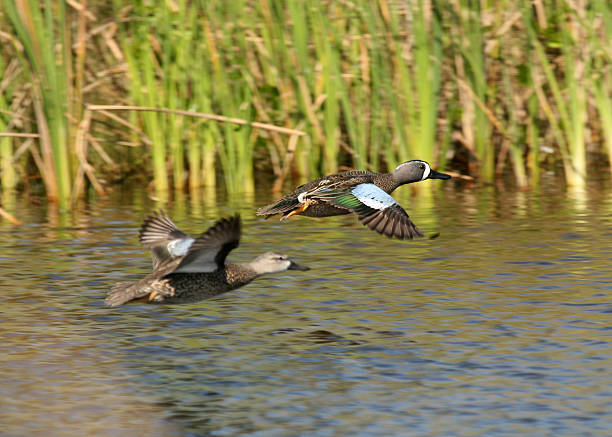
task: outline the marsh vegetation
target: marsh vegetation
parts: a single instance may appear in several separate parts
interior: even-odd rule
[[[589,166],[612,157],[612,4],[606,0],[398,1],[393,0],[332,2],[275,0],[128,2],[3,0],[0,16],[0,133],[1,186],[3,190],[44,188],[47,198],[64,207],[91,190],[103,195],[110,185],[135,178],[160,194],[204,186],[213,192],[218,183],[227,191],[252,193],[257,180],[272,182],[278,191],[288,178],[301,181],[348,167],[381,170],[411,158],[425,159],[443,171],[448,168],[489,183],[507,173],[519,188],[537,184],[542,169],[561,171],[568,186],[584,186]]]

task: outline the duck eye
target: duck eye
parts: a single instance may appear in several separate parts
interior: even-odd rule
[[[425,169],[425,165],[424,164],[420,164],[420,169]]]

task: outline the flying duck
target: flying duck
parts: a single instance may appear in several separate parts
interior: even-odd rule
[[[285,255],[269,252],[264,253],[248,263],[238,264],[226,263],[225,260],[230,251],[238,246],[241,234],[241,221],[239,216],[221,219],[199,236],[193,237],[181,231],[164,212],[160,211],[147,217],[141,227],[139,234],[140,242],[153,252],[153,272],[137,282],[121,282],[114,285],[104,301],[108,306],[115,307],[136,299],[152,303],[181,303],[194,302],[230,291],[247,284],[261,275],[289,270],[309,270],[309,268],[297,264]]]
[[[324,217],[355,213],[363,224],[381,234],[400,239],[410,239],[423,235],[411,220],[406,212],[390,194],[399,186],[428,179],[450,179],[450,175],[433,170],[427,162],[419,160],[411,160],[401,164],[388,174],[357,170],[346,171],[322,177],[300,186],[276,202],[258,209],[257,215],[268,217],[277,214],[282,214],[281,221],[295,215],[302,215],[310,217]]]

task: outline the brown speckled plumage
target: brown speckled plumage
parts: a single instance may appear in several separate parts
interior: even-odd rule
[[[117,306],[129,301],[145,297],[149,303],[186,303],[195,302],[222,294],[246,285],[260,275],[250,269],[238,264],[226,263],[223,269],[204,273],[171,273],[172,268],[166,267],[156,271],[135,283],[119,283],[115,285],[106,300],[108,306]]]
[[[262,274],[290,270],[308,270],[308,268],[297,265],[286,256],[268,252],[261,255],[250,263],[240,264],[225,263],[226,255],[239,244],[241,223],[238,216],[221,220],[195,239],[182,232],[161,212],[148,217],[141,228],[140,235],[141,242],[153,251],[155,269],[144,278],[136,282],[122,282],[113,286],[105,301],[108,306],[115,307],[130,301],[141,299],[151,303],[183,303],[194,302],[221,294],[247,284]],[[176,252],[176,242],[185,244],[186,252],[182,254]]]
[[[355,186],[362,183],[373,183],[386,192],[390,193],[396,189],[399,185],[393,178],[392,173],[385,173],[383,174],[374,172],[357,170],[350,170],[318,178],[297,187],[294,191],[284,196],[276,202],[258,209],[256,215],[269,216],[277,214],[286,214],[300,206],[298,196],[303,193],[306,193],[322,186],[334,185],[339,188],[347,188]],[[353,212],[349,209],[334,206],[327,202],[321,201],[316,201],[311,204],[308,209],[299,214],[310,217],[325,217],[348,214]]]

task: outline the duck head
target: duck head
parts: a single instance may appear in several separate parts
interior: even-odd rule
[[[254,259],[250,264],[250,266],[257,274],[276,273],[282,272],[288,270],[300,270],[304,271],[311,269],[305,266],[300,265],[291,260],[287,255],[280,254],[272,252],[267,252]]]
[[[400,185],[410,183],[421,181],[428,179],[449,179],[452,177],[447,174],[439,172],[431,168],[427,162],[419,160],[412,160],[403,163],[396,167],[392,174],[393,179]]]

